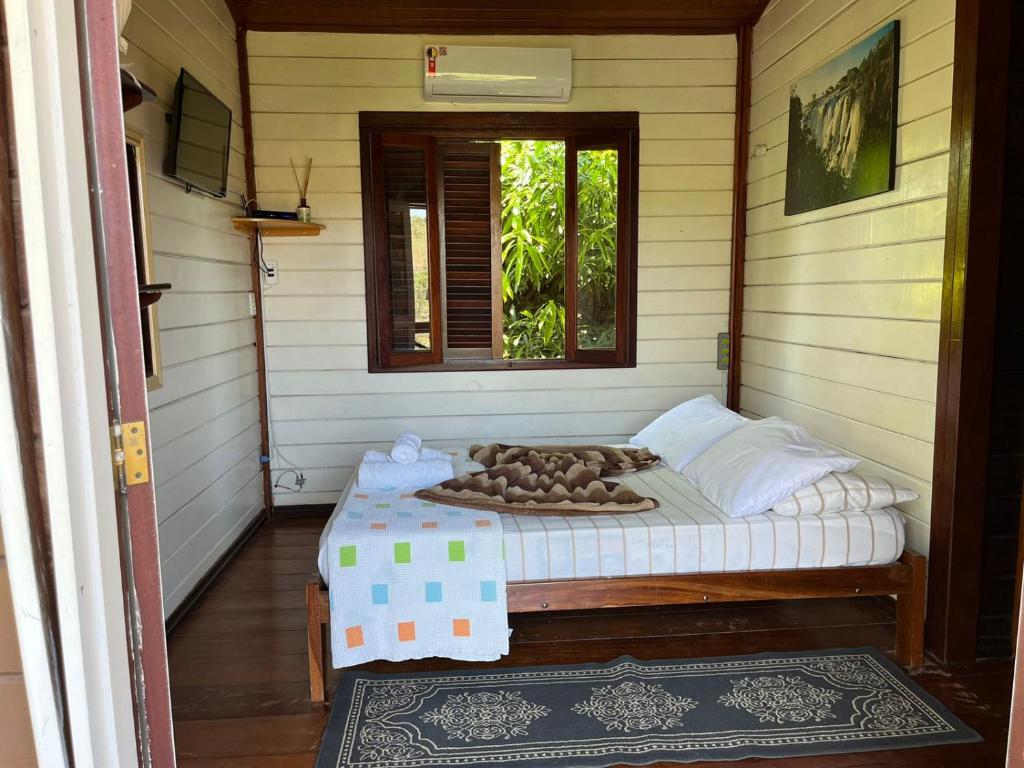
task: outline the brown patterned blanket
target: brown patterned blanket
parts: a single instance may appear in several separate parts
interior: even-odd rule
[[[470,448],[469,457],[487,467],[484,471],[464,475],[415,493],[417,498],[442,504],[516,514],[555,515],[561,516],[632,513],[656,509],[659,505],[658,500],[640,496],[625,485],[602,480],[601,475],[622,475],[656,465],[660,458],[646,449],[599,446],[514,446],[492,444],[485,446],[475,445]]]

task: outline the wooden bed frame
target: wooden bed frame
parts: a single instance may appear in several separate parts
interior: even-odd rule
[[[508,613],[521,613],[771,600],[896,595],[896,623],[895,656],[900,665],[919,667],[923,660],[926,557],[907,549],[899,560],[891,565],[790,570],[592,578],[580,580],[518,582],[507,584]],[[327,589],[318,573],[307,583],[306,591],[308,647],[311,700],[316,703],[325,701],[327,671],[324,664],[324,648],[330,613]]]

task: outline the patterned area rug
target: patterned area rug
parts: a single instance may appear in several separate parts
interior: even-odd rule
[[[353,767],[410,768],[506,766],[510,768],[599,768],[620,764],[808,756],[978,741],[979,737],[877,651],[868,648],[810,653],[777,654],[650,662],[624,657],[607,664],[397,675],[345,672],[317,761],[317,768]]]

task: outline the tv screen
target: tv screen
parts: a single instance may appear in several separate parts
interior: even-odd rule
[[[190,187],[195,187],[216,196],[226,196],[231,124],[231,110],[183,68],[177,81],[174,112],[172,116],[171,149],[167,172]]]

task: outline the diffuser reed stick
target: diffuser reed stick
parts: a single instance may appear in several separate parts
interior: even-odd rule
[[[301,221],[307,222],[311,221],[311,210],[307,203],[307,196],[313,160],[310,156],[305,160],[304,167],[304,179],[300,182],[299,175],[294,160],[290,158],[290,162],[300,199],[299,205],[296,212],[297,218]]]

